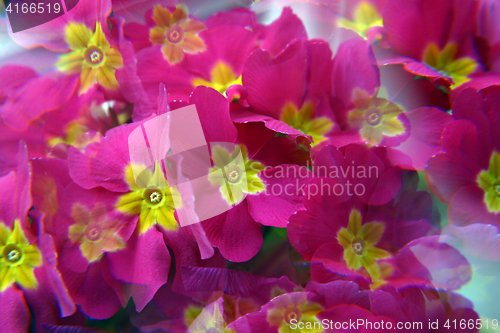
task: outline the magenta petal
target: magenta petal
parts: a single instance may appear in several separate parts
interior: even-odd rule
[[[250,333],[254,332],[267,333],[274,333],[278,332],[278,326],[270,327],[266,319],[266,313],[261,311],[258,312],[254,312],[240,317],[229,325],[228,328],[235,331],[239,333]]]
[[[350,144],[364,144],[365,140],[360,135],[358,130],[351,130],[349,131],[343,131],[333,132],[328,135],[329,137],[329,143],[334,146],[340,148]]]
[[[370,302],[372,306],[372,314],[379,316],[385,316],[393,319],[397,321],[404,322],[412,319],[408,317],[408,312],[418,315],[418,312],[423,310],[419,309],[417,311],[415,304],[412,304],[412,302],[405,302],[401,294],[398,294],[394,289],[390,289],[386,291],[381,290],[377,290],[370,294]]]
[[[283,122],[272,117],[251,112],[244,109],[237,109],[231,113],[231,117],[235,123],[259,122],[263,122],[267,128],[280,133],[287,134],[293,136],[303,136],[309,138],[311,136],[306,135],[292,127]]]
[[[23,142],[19,142],[19,151],[16,157],[18,165],[16,172],[16,181],[14,197],[15,203],[14,205],[17,211],[16,216],[22,220],[20,221],[24,221],[26,216],[27,211],[31,208],[32,204],[31,189],[31,167],[26,146]]]
[[[217,91],[211,88],[203,86],[198,86],[192,93],[190,97],[190,103],[194,103],[206,138],[207,142],[235,142],[237,137],[237,130],[230,117],[229,112],[229,101]]]
[[[72,182],[69,173],[67,166],[67,161],[54,158],[40,158],[31,161],[33,172],[32,190],[33,200],[33,205],[38,211],[43,211],[45,215],[44,222],[44,230],[50,234],[56,235],[58,227],[54,222],[54,217],[59,210],[59,203],[63,200],[64,188]]]
[[[182,266],[181,271],[186,291],[193,292],[210,292],[223,291],[230,294],[248,295],[258,291],[267,281],[267,278],[233,270],[222,268],[206,268],[200,267]]]
[[[500,7],[499,3],[495,0],[485,0],[481,2],[478,23],[478,34],[486,38],[491,44],[495,44],[500,42],[500,33],[499,29],[494,28],[500,19]]]
[[[74,272],[81,273],[86,272],[89,264],[88,260],[84,257],[79,247],[78,243],[73,244],[68,238],[62,249],[62,253],[60,253],[60,263],[69,269]]]
[[[453,120],[452,116],[445,112],[434,108],[419,108],[405,113],[411,125],[410,136],[398,146],[393,148],[388,151],[389,158],[396,164],[404,168],[413,169],[421,171],[425,168],[428,160],[434,155],[440,152],[442,148],[441,141],[441,133],[446,126]],[[410,161],[402,161],[397,158],[397,154],[391,153],[394,149],[404,154]]]
[[[211,16],[206,19],[206,24],[209,29],[213,29],[220,26],[229,26],[252,27],[256,24],[257,20],[256,21],[255,13],[248,8],[240,7],[227,11],[221,11]]]
[[[412,57],[416,59],[420,59],[427,44],[431,42],[438,43],[438,46],[442,47],[451,24],[450,19],[441,19],[444,17],[450,17],[454,14],[452,12],[453,1],[445,1],[435,2],[423,0],[414,0],[403,2],[396,0],[389,0],[386,4],[383,15],[384,22],[384,26],[387,30],[389,42],[397,53]]]
[[[290,126],[281,121],[271,117],[248,111],[245,109],[237,109],[231,113],[231,117],[234,122],[238,123],[259,122],[263,122],[266,126],[268,128],[273,131],[285,134],[297,136],[307,136],[301,132]]]
[[[238,132],[238,136],[237,143],[242,143],[246,146],[249,156],[253,159],[255,154],[264,147],[266,147],[269,141],[275,138],[275,132],[267,128],[264,123],[257,122],[239,123],[235,121],[235,125]],[[265,161],[257,159],[266,165]],[[230,113],[233,115],[235,110]]]
[[[407,63],[406,63],[404,67],[406,70],[413,74],[434,79],[444,78],[446,81],[451,82],[451,79],[443,74],[437,70],[423,63],[416,61],[411,61]]]
[[[130,42],[132,44],[135,51],[138,51],[144,48],[152,46],[152,44],[149,40],[149,30],[150,30],[149,26],[126,20],[127,23],[124,25],[123,30],[124,35]]]
[[[399,170],[393,169],[386,175],[386,169],[383,162],[380,157],[376,155],[376,150],[366,148],[365,146],[352,144],[342,148],[345,158],[344,170],[341,169],[339,172],[348,182],[350,179],[355,188],[359,184],[363,184],[365,189],[364,193],[358,197],[365,202],[382,203],[387,202],[394,198],[401,186],[401,182],[398,178],[399,174]],[[362,166],[369,171],[364,177],[358,177],[354,166]],[[374,191],[378,191],[378,194],[383,195],[379,198],[372,198]],[[375,167],[372,173],[369,169]],[[384,180],[390,181],[386,184]],[[350,165],[351,169],[347,169]],[[345,175],[341,174],[345,171]]]
[[[301,21],[292,11],[290,7],[284,7],[280,17],[270,25],[261,27],[264,32],[265,37],[261,45],[261,49],[268,50],[271,54],[276,55],[282,51],[290,43],[295,39],[307,39],[307,33]]]
[[[368,309],[370,308],[370,304],[367,291],[360,290],[360,286],[354,282],[350,281],[334,281],[329,283],[323,284],[312,281],[306,285],[306,291],[322,295],[325,297],[325,307],[328,308],[339,305],[346,304],[358,305],[361,308]]]
[[[13,65],[6,65],[1,67],[0,72],[0,80],[4,83],[0,89],[2,99],[6,97],[11,93],[20,88],[29,81],[34,79],[38,77],[38,75],[32,68],[23,66]]]
[[[308,89],[308,97],[317,98],[321,98],[324,92],[331,92],[331,73],[333,65],[332,56],[332,52],[329,46],[326,42],[319,40],[313,40],[306,43],[309,67],[308,72],[308,80],[309,84]]]
[[[375,59],[371,48],[365,40],[353,39],[345,42],[340,45],[334,59],[332,74],[332,95],[342,101],[346,107],[352,103],[352,95],[355,88],[361,89],[365,91],[369,94],[373,94],[374,90],[380,86],[380,76],[377,68],[375,64]]]
[[[351,205],[340,203],[341,199],[337,196],[321,196],[317,195],[306,201],[305,206],[306,210],[300,211],[290,217],[290,221],[288,227],[288,236],[293,247],[307,260],[311,260],[314,254],[323,244],[334,243],[338,245],[336,240],[337,234],[341,227],[347,226]],[[332,212],[335,212],[335,219],[332,219]]]
[[[246,61],[242,75],[242,79],[243,85],[248,89],[248,101],[254,112],[264,114],[276,119],[280,119],[282,109],[287,102],[292,102],[298,109],[302,106],[304,95],[306,91],[306,78],[307,73],[306,68],[307,64],[305,47],[302,41],[297,40],[287,46],[286,49],[275,57],[269,52],[259,49],[252,52]]]
[[[124,33],[123,20],[119,19],[118,27],[119,41],[118,46],[123,59],[124,64],[123,68],[117,70],[115,73],[116,78],[120,86],[120,90],[126,99],[134,104],[134,109],[132,117],[134,121],[138,121],[146,119],[156,110],[149,99],[137,73],[137,61],[135,57],[132,44],[124,38],[123,33]]]
[[[115,279],[121,280],[122,282],[136,284],[151,286],[156,291],[167,281],[170,264],[170,255],[163,239],[162,233],[153,228],[138,237],[136,232],[128,241],[125,249],[119,251],[107,253],[111,272]]]
[[[467,260],[459,251],[445,243],[440,242],[439,236],[427,236],[411,242],[401,249],[400,253],[391,259],[396,265],[400,273],[407,277],[407,282],[401,281],[395,284],[401,287],[408,283],[412,284],[427,285],[437,288],[443,288],[453,290],[457,290],[471,279],[471,268]]]
[[[0,220],[9,225],[13,224],[14,219],[17,217],[17,211],[16,207],[11,203],[15,197],[15,188],[16,174],[13,172],[11,172],[6,175],[0,178]]]
[[[268,141],[266,145],[254,155],[253,159],[260,161],[267,166],[276,166],[284,164],[294,164],[307,167],[311,164],[309,151],[303,148],[308,143],[307,139],[300,137],[296,140],[289,138],[281,137],[277,136]],[[302,138],[305,140],[300,140]]]
[[[381,175],[375,188],[369,200],[369,205],[383,205],[388,203],[396,197],[400,192],[402,185],[402,180],[401,169],[396,167],[392,167],[385,172]]]
[[[232,25],[225,25],[212,29],[202,31],[199,35],[203,40],[208,48],[204,51],[197,54],[186,54],[187,61],[179,64],[192,73],[196,74],[210,81],[210,74],[217,62],[221,61],[230,67],[237,78],[242,72],[244,63],[248,56],[257,46],[257,38],[256,34],[246,28]]]
[[[247,261],[257,254],[261,247],[263,242],[262,233],[262,225],[255,222],[249,213],[246,199],[237,206],[225,213],[210,219],[202,222],[204,228],[211,243],[220,250],[221,254],[228,260],[239,262]]]
[[[500,226],[500,218],[497,214],[488,212],[486,204],[484,201],[484,191],[476,185],[477,186],[463,186],[452,198],[449,207],[449,215],[450,223],[461,226],[477,223],[491,224],[496,226]]]
[[[491,225],[477,223],[463,227],[459,227],[449,224],[443,230],[443,235],[448,235],[454,238],[445,238],[446,242],[447,243],[461,250],[468,258],[472,258],[476,260],[495,261],[500,261],[500,236],[498,232],[498,228]]]
[[[189,297],[176,293],[171,290],[171,285],[167,284],[158,290],[152,302],[146,306],[141,313],[131,313],[130,318],[133,325],[143,331],[149,332],[155,329],[170,332],[185,332],[187,327],[185,326],[184,316],[186,309],[190,306],[201,306],[200,302],[194,301]]]
[[[363,320],[364,322],[369,321],[374,317],[372,313],[366,309],[364,309],[354,305],[339,305],[326,310],[326,311],[320,313],[318,319],[322,320],[326,320],[333,323],[344,323],[355,322]],[[359,330],[351,330],[347,329],[341,331],[346,332],[355,332]],[[384,332],[377,329],[377,333]],[[335,327],[334,324],[328,327]],[[350,327],[348,325],[343,327]],[[337,331],[336,329],[331,332]],[[355,324],[354,327],[358,327]],[[365,332],[365,330],[362,331]]]
[[[217,251],[211,258],[203,260],[200,255],[199,248],[195,241],[184,232],[184,228],[180,228],[177,232],[172,232],[163,230],[164,238],[169,248],[173,251],[175,260],[176,272],[181,272],[183,265],[201,267],[225,267],[226,261]],[[176,274],[172,286],[172,290],[177,293],[187,294],[186,292],[182,278],[182,274]]]
[[[311,260],[311,276],[314,281],[325,282],[329,282],[333,279],[338,280],[340,275],[346,277],[348,280],[357,282],[359,284],[365,285],[368,280],[369,282],[369,277],[362,274],[347,267],[343,258],[344,250],[342,246],[335,240],[335,242],[326,243],[317,250]],[[326,281],[321,281],[325,278],[331,278]]]
[[[467,89],[463,89],[459,94],[457,93],[454,100],[453,111],[453,116],[459,119],[471,120],[478,126],[485,129],[489,127],[491,121],[487,113],[479,111],[484,108],[486,103],[483,100],[483,95],[475,89],[471,88]],[[483,133],[488,135],[489,133]]]
[[[10,95],[2,107],[1,115],[6,124],[17,130],[23,130],[27,128],[32,121],[38,118],[45,113],[62,107],[74,93],[78,77],[74,75],[67,75],[55,80],[49,77],[41,77],[31,80],[20,89],[17,90],[15,94]]]
[[[205,232],[201,224],[197,223],[196,224],[190,225],[185,228],[191,229],[192,232],[196,239],[201,256],[202,259],[206,259],[211,258],[214,254],[214,250],[210,242],[207,237]]]
[[[24,297],[23,292],[14,287],[11,287],[0,293],[0,307],[2,310],[2,314],[0,317],[0,324],[2,328],[2,331],[10,333],[24,332],[28,332],[30,327],[31,317],[29,309]]]
[[[277,227],[286,228],[290,216],[296,212],[303,209],[304,188],[306,188],[308,183],[312,178],[312,173],[305,168],[293,165],[281,165],[274,168],[261,172],[260,176],[266,186],[266,190],[256,195],[247,196],[250,216],[256,221],[264,225]]]
[[[57,263],[57,258],[53,241],[51,237],[40,230],[39,233],[38,244],[40,249],[43,254],[45,272],[50,283],[52,291],[57,299],[61,314],[64,317],[68,316],[74,313],[76,309],[75,305],[68,292],[65,285],[64,285],[60,274],[56,267]]]
[[[1,201],[0,208],[0,220],[10,226],[16,218],[25,221],[27,212],[32,207],[31,186],[31,165],[29,161],[26,145],[21,140],[18,145],[18,152],[16,155],[16,171],[8,174],[0,178],[0,197]]]
[[[111,317],[120,309],[122,305],[115,291],[104,279],[102,269],[103,264],[101,260],[89,265],[86,273],[74,273],[67,270],[60,266],[59,268],[66,284],[76,304],[80,306],[81,310],[88,316],[95,319],[106,319]]]
[[[68,153],[68,165],[71,178],[80,186],[86,189],[89,189],[101,186],[106,189],[115,192],[129,192],[129,185],[124,180],[126,168],[130,162],[130,156],[128,146],[128,138],[130,134],[139,124],[135,123],[133,124],[126,124],[109,130],[104,138],[100,142],[92,143],[86,147],[84,154],[76,148],[71,147]]]
[[[425,78],[416,78],[414,74],[407,71],[403,66],[397,65],[391,65],[389,66],[379,66],[381,77],[381,86],[387,89],[388,95],[388,99],[395,103],[402,105],[407,110],[413,110],[422,107],[436,107],[445,110],[451,109],[450,102],[450,97],[448,93],[439,89],[435,83]]]
[[[471,80],[461,85],[452,91],[453,98],[457,96],[464,90],[468,88],[473,88],[477,90],[481,90],[490,86],[496,85],[500,85],[500,75],[497,69],[495,72],[479,73],[471,75]],[[499,66],[500,68],[500,63]]]
[[[134,300],[135,307],[136,311],[141,312],[146,306],[153,298],[158,288],[155,286],[147,285],[131,284],[127,284],[124,289],[126,290],[124,297],[125,301],[131,298]]]
[[[462,186],[477,185],[477,174],[482,168],[486,169],[488,165],[488,161],[489,157],[485,148],[478,138],[478,131],[472,122],[465,120],[458,120],[450,123],[443,133],[442,142],[444,150],[448,152],[439,154],[429,160],[426,170],[426,176],[429,186],[440,199],[447,202]],[[474,156],[473,160],[470,156]]]
[[[141,50],[135,54],[137,61],[137,74],[139,77],[150,102],[154,107],[158,96],[158,88],[160,83],[164,83],[169,94],[169,102],[177,100],[187,101],[193,89],[191,81],[192,75],[180,66],[170,66],[168,62],[163,58],[160,45],[154,45]]]

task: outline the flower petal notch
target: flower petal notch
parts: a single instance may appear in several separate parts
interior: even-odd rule
[[[249,184],[262,167],[249,163],[246,158],[246,150],[233,143],[217,142],[207,143],[195,105],[190,105],[185,107],[156,116],[145,122],[129,134],[128,143],[131,165],[131,174],[137,186],[151,192],[151,200],[163,200],[162,193],[168,193],[173,203],[180,225],[185,226],[200,222],[225,212],[241,202],[259,184]]]

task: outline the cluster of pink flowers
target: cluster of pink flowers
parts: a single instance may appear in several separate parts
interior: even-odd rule
[[[5,332],[185,332],[278,333],[315,332],[479,332],[481,319],[472,302],[458,292],[479,274],[500,278],[500,99],[500,4],[499,0],[372,0],[279,2],[279,17],[264,24],[265,11],[277,4],[264,0],[251,5],[231,3],[227,10],[203,14],[209,1],[80,0],[71,11],[47,23],[9,36],[26,51],[22,59],[0,66],[0,331]],[[174,166],[164,153],[157,162],[142,167],[132,156],[131,139],[135,130],[149,131],[149,123],[190,105],[195,106],[210,159],[205,169],[196,158]],[[187,226],[180,222],[180,210],[224,204],[229,209]],[[204,178],[210,201],[200,202],[197,185],[182,191],[169,176],[175,173],[178,180],[208,175]],[[195,125],[174,129],[184,137],[197,136]],[[148,148],[161,144],[149,137]]]

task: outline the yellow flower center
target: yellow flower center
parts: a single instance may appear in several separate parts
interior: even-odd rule
[[[125,171],[125,179],[131,190],[129,193],[123,194],[115,205],[118,211],[128,215],[132,215],[139,214],[139,229],[140,233],[144,233],[157,223],[167,230],[177,230],[178,224],[174,216],[176,205],[181,205],[182,201],[178,192],[175,187],[170,188],[162,171],[161,163],[157,162],[154,168],[154,172],[147,168],[143,169],[142,166],[135,166],[129,165]],[[142,169],[139,176],[136,181],[134,175],[133,168]]]
[[[149,30],[149,39],[152,44],[162,44],[161,50],[164,58],[171,64],[178,64],[184,57],[184,53],[198,53],[206,50],[206,46],[203,40],[196,34],[207,28],[204,24],[196,20],[192,20],[188,18],[187,9],[186,5],[177,5],[175,10],[172,12],[167,8],[157,5],[153,9],[153,21],[157,24]]]
[[[102,229],[100,226],[96,225],[92,226],[90,226],[86,228],[86,235],[87,239],[94,242],[100,240],[102,233]]]
[[[355,94],[359,96],[354,103],[356,107],[348,113],[348,122],[352,128],[358,128],[361,136],[369,145],[376,145],[381,143],[384,136],[392,137],[405,133],[405,128],[402,122],[397,116],[404,112],[402,107],[384,98],[380,98],[375,96],[369,96],[365,91],[357,91]]]
[[[366,34],[369,29],[375,26],[383,26],[383,21],[381,16],[374,5],[366,1],[362,1],[357,8],[354,14],[353,20],[342,18],[337,21],[337,26],[351,29],[359,33],[361,36],[366,37]]]
[[[13,244],[9,244],[4,247],[3,252],[4,257],[6,258],[9,263],[13,264],[19,262],[19,261],[22,257],[22,252],[20,248],[17,245]]]
[[[475,60],[469,57],[464,57],[457,59],[458,47],[456,43],[448,43],[443,50],[439,50],[439,48],[435,43],[431,43],[426,49],[424,53],[423,61],[443,74],[452,78],[455,83],[450,87],[454,88],[470,80],[467,75],[474,73],[478,65]]]
[[[312,137],[313,141],[312,146],[316,145],[326,139],[325,135],[332,129],[333,125],[332,121],[326,117],[316,117],[316,113],[314,104],[310,102],[305,102],[300,110],[291,102],[287,102],[282,111],[281,117],[281,121],[298,130],[303,133]]]
[[[383,223],[379,222],[371,222],[362,224],[362,216],[358,210],[354,209],[351,212],[347,228],[341,228],[336,236],[339,243],[344,249],[344,258],[348,267],[353,270],[357,270],[362,267],[367,271],[371,278],[374,285],[380,285],[381,281],[381,272],[377,260],[389,257],[390,253],[382,249],[375,246],[383,235],[385,227]]]
[[[80,73],[80,86],[79,93],[80,95],[88,91],[90,87],[97,83],[108,89],[117,90],[119,85],[115,76],[115,69],[123,67],[123,59],[117,47],[112,48],[103,31],[100,23],[96,21],[94,32],[84,24],[80,23],[70,22],[65,26],[65,39],[69,46],[71,51],[60,56],[55,66],[61,71],[67,73]]]
[[[35,288],[38,283],[34,273],[34,268],[42,265],[42,259],[41,254],[36,244],[30,244],[23,231],[19,221],[15,219],[12,231],[2,222],[0,222],[0,293],[4,291],[15,282],[24,288],[31,289]]]
[[[208,81],[201,78],[196,78],[191,81],[195,87],[201,85],[207,86],[212,88],[218,91],[222,94],[225,94],[226,91],[230,86],[239,84],[240,86],[242,83],[242,79],[241,75],[236,77],[237,74],[233,71],[231,67],[222,61],[218,61],[213,68],[211,72],[211,81]]]
[[[289,324],[290,324],[292,320],[296,320],[298,323],[299,317],[300,319],[300,311],[297,309],[289,311],[285,317],[286,322]],[[298,311],[299,313],[297,313]]]
[[[215,146],[212,151],[212,159],[216,167],[212,168],[208,178],[212,185],[219,185],[222,196],[228,204],[238,204],[243,200],[246,194],[255,194],[265,190],[265,185],[258,175],[260,171],[264,170],[264,165],[256,161],[249,160],[245,146],[236,146],[234,151],[231,153],[226,149],[220,146]]]
[[[379,111],[375,109],[376,110],[370,110],[367,112],[366,121],[370,126],[374,126],[378,125],[381,121],[382,118],[380,113]]]
[[[160,190],[156,189],[149,189],[144,192],[144,199],[148,201],[149,203],[153,205],[157,205],[160,204],[163,198],[163,194]]]
[[[500,197],[500,180],[497,180],[493,185],[493,190],[496,196],[499,197]]]
[[[318,333],[324,331],[318,318],[318,314],[325,310],[322,306],[314,302],[308,302],[306,294],[295,294],[300,296],[294,300],[293,300],[290,295],[285,295],[279,296],[272,300],[275,306],[267,312],[267,321],[271,327],[277,327],[276,331],[281,333],[288,332]],[[300,329],[291,329],[291,325],[299,323],[304,327]]]
[[[362,255],[363,251],[363,245],[364,241],[361,239],[360,239],[356,241],[353,241],[352,246],[352,248],[355,254],[360,255]]]
[[[237,168],[236,168],[231,171],[227,171],[227,178],[230,183],[237,183],[240,178],[240,172],[238,172]]]
[[[85,59],[89,65],[99,65],[103,62],[104,56],[104,54],[101,49],[95,46],[91,46],[86,49],[85,54]]]
[[[173,44],[177,44],[181,42],[184,34],[183,29],[178,26],[177,25],[172,27],[166,32],[166,37],[169,42]]]
[[[484,193],[484,201],[489,211],[495,213],[500,213],[500,153],[494,151],[491,156],[489,165],[488,170],[484,170],[479,173],[477,180],[479,187],[483,189]]]
[[[89,262],[93,262],[99,260],[105,252],[112,252],[125,248],[125,243],[118,233],[120,221],[112,221],[108,215],[106,207],[102,203],[98,203],[90,212],[87,207],[76,202],[72,207],[72,211],[71,215],[75,223],[68,228],[68,237],[72,243],[79,243],[79,247],[82,254]]]

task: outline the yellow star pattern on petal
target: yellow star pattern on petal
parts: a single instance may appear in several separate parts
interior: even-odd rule
[[[478,65],[476,61],[469,57],[464,57],[457,59],[458,47],[456,43],[448,43],[442,51],[440,51],[438,46],[434,43],[430,43],[425,51],[423,61],[432,67],[453,79],[454,83],[451,87],[455,88],[471,79],[467,77],[474,72]]]
[[[226,149],[220,146],[215,146],[212,150],[212,159],[216,167],[212,168],[208,178],[213,185],[219,185],[222,196],[228,204],[237,204],[244,200],[244,193],[251,194],[255,194],[265,190],[265,185],[262,180],[258,177],[258,173],[264,169],[264,165],[259,162],[248,159],[246,147],[242,146],[236,146],[236,149],[231,153]],[[238,157],[241,151],[241,158]]]
[[[98,260],[104,252],[113,252],[125,248],[125,243],[121,237],[117,234],[119,222],[109,223],[105,206],[100,203],[97,204],[91,212],[84,206],[78,203],[73,205],[71,214],[76,223],[70,226],[68,232],[68,236],[72,243],[80,243],[80,249],[83,255],[90,263]]]
[[[144,233],[157,223],[165,229],[174,231],[178,229],[178,224],[174,216],[175,208],[174,202],[181,202],[180,195],[177,190],[169,187],[167,182],[161,169],[161,165],[157,161],[153,172],[146,168],[139,176],[137,180],[134,179],[133,166],[129,165],[125,172],[125,180],[132,191],[121,196],[115,206],[117,210],[125,214],[132,215],[139,214],[139,230],[140,234]],[[145,187],[141,187],[143,183]]]
[[[29,289],[34,289],[38,283],[34,273],[34,268],[40,266],[42,262],[41,254],[38,248],[35,244],[30,244],[24,234],[19,221],[16,220],[12,231],[6,227],[4,223],[0,223],[0,292],[5,290],[14,283],[18,283],[21,287]]]
[[[489,211],[495,213],[500,213],[500,154],[496,151],[494,151],[491,156],[489,164],[488,170],[484,170],[480,172],[478,176],[477,181],[479,185],[485,192],[484,197],[484,201]]]
[[[359,128],[359,132],[362,138],[370,145],[377,145],[382,142],[383,136],[387,136],[391,137],[405,133],[405,128],[398,116],[404,112],[402,107],[395,103],[391,102],[385,98],[380,98],[375,96],[371,96],[367,93],[360,90],[356,90],[353,95],[355,108],[348,113],[348,121],[352,128]]]
[[[381,16],[374,5],[366,1],[362,1],[358,6],[354,14],[353,20],[351,20],[344,18],[337,20],[337,26],[347,28],[358,32],[362,36],[366,38],[366,34],[371,27],[383,25],[383,20]]]
[[[239,84],[240,86],[242,83],[242,79],[241,74],[238,78],[233,71],[230,66],[221,61],[218,61],[213,68],[211,72],[211,81],[207,81],[201,78],[196,78],[192,80],[194,86],[204,85],[205,86],[210,87],[218,91],[223,95],[231,85]]]
[[[56,66],[60,71],[68,73],[80,73],[80,86],[79,93],[82,94],[89,90],[93,85],[98,83],[108,89],[116,90],[119,86],[115,76],[115,70],[123,66],[123,60],[121,54],[117,48],[112,48],[105,36],[100,23],[96,22],[95,31],[93,32],[84,24],[72,22],[66,26],[65,33],[65,37],[66,41],[71,48],[70,52],[59,57]]]
[[[207,28],[202,22],[188,18],[187,9],[184,5],[177,5],[175,10],[172,12],[168,9],[156,4],[153,11],[153,19],[157,26],[150,29],[149,40],[154,44],[162,44],[161,50],[165,59],[171,64],[176,64],[183,60],[184,56],[184,52],[189,53],[198,53],[205,50],[206,46],[202,39],[196,34]]]
[[[383,223],[379,222],[370,222],[362,225],[362,218],[361,214],[358,210],[353,209],[350,214],[347,228],[341,228],[336,236],[339,243],[344,249],[344,258],[348,267],[356,271],[362,267],[366,269],[372,280],[373,284],[377,285],[382,283],[381,278],[380,266],[378,265],[376,260],[391,257],[390,253],[375,246],[383,235],[385,227]]]
[[[314,104],[311,102],[305,102],[300,110],[291,102],[287,102],[282,111],[281,117],[281,121],[287,124],[305,134],[311,136],[314,141],[312,145],[313,146],[327,139],[324,135],[332,129],[333,125],[332,121],[326,117],[316,117]]]

